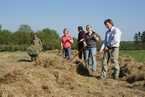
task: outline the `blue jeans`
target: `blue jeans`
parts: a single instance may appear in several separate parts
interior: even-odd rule
[[[71,57],[71,48],[64,48],[63,50],[64,54],[64,58],[68,59],[68,61]]]
[[[96,64],[97,66],[96,57],[96,52],[97,54],[96,48],[86,48],[85,51],[85,63],[88,65],[89,69],[93,70],[91,71],[96,71]]]

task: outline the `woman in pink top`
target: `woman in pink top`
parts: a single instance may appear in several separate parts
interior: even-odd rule
[[[61,49],[63,49],[64,54],[64,58],[68,59],[68,61],[71,57],[71,48],[73,43],[73,39],[70,34],[68,30],[67,29],[66,27],[63,31],[63,36],[61,38]]]

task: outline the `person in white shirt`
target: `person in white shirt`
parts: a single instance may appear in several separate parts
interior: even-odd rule
[[[112,71],[113,69],[112,74],[113,79],[118,79],[119,77],[120,68],[118,60],[119,56],[119,49],[121,38],[121,33],[122,33],[118,28],[114,26],[113,21],[110,19],[108,19],[104,21],[104,23],[106,27],[108,30],[105,35],[105,39],[102,46],[100,50],[100,53],[105,53],[103,54],[102,69],[101,78],[104,79],[108,78],[107,77],[107,74],[109,61],[110,59],[113,66]]]

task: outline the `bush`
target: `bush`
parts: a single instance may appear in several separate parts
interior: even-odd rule
[[[34,33],[29,25],[21,25],[17,31],[15,32],[10,32],[9,30],[1,29],[0,30],[0,51],[18,51],[16,50],[24,51],[31,45],[32,39],[32,34]],[[60,38],[57,32],[57,31],[47,28],[44,29],[40,31],[36,32],[37,33],[39,38],[41,39],[43,44],[44,50],[59,49],[60,47]]]

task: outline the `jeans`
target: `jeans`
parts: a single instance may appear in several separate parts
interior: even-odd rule
[[[89,66],[87,67],[93,71],[96,71],[96,64],[97,66],[96,57],[96,52],[97,54],[96,48],[86,48],[85,51],[85,63]]]
[[[68,61],[71,57],[71,48],[64,48],[63,50],[64,54],[64,58],[68,59]]]

